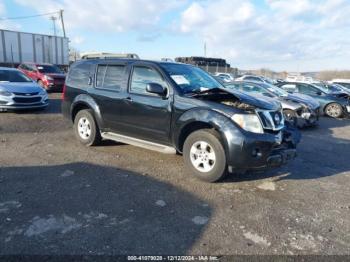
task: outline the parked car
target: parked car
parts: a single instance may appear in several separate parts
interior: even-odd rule
[[[348,90],[350,91],[350,79],[334,79],[331,81],[333,84],[337,84],[340,85],[344,87]]]
[[[62,109],[64,116],[72,121],[77,139],[83,144],[89,146],[98,144],[102,139],[109,139],[166,153],[182,153],[185,164],[190,173],[203,180],[212,182],[223,178],[227,171],[231,173],[237,170],[279,166],[294,158],[296,153],[296,147],[300,139],[300,134],[297,129],[286,126],[279,102],[270,102],[235,91],[225,90],[223,86],[207,73],[201,69],[191,65],[173,63],[126,59],[96,59],[76,62],[72,65],[68,74],[63,94]]]
[[[226,88],[234,88],[237,90],[253,94],[257,94],[261,95],[278,100],[282,106],[284,115],[286,120],[291,122],[298,127],[313,126],[318,123],[319,116],[319,112],[320,104],[314,99],[308,96],[301,94],[290,94],[282,89],[270,84],[260,82],[244,81],[234,81],[236,82],[225,84]]]
[[[350,104],[349,95],[343,92],[331,92],[324,88],[313,84],[298,82],[286,82],[282,83],[275,84],[288,92],[296,93],[300,93],[305,94],[314,98],[320,103],[320,112],[331,117],[338,118],[350,114]]]
[[[270,84],[274,84],[276,82],[274,81],[273,80],[266,77],[253,75],[244,75],[242,76],[241,76],[235,79],[238,81],[252,81],[266,83]]]
[[[44,88],[48,91],[62,91],[65,79],[65,73],[58,67],[54,65],[45,63],[41,64],[27,63],[21,63],[18,68],[20,70],[29,77],[35,81]]]
[[[34,82],[20,71],[12,68],[0,67],[0,111],[14,110],[33,109],[45,109],[48,105],[48,96],[46,91],[36,83]]]
[[[218,72],[213,75],[221,79],[225,82],[230,82],[234,81],[234,77],[231,74],[227,73],[220,73]]]
[[[313,84],[320,87],[325,89],[329,91],[330,92],[341,93],[345,93],[349,95],[350,95],[350,89],[348,89],[345,87],[339,84],[337,84],[326,82],[314,82],[316,83],[311,83]]]

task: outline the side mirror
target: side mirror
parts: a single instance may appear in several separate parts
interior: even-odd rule
[[[322,92],[321,91],[317,91],[316,94],[320,96],[322,95]]]
[[[165,88],[159,84],[155,83],[149,83],[148,85],[147,83],[146,90],[147,92],[159,95],[160,96],[164,96],[166,92],[166,88]]]

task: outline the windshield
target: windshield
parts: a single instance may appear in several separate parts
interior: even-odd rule
[[[207,73],[201,69],[190,65],[176,64],[161,64],[161,66],[170,76],[174,81],[181,89],[183,93],[194,93],[200,91],[205,91],[217,88],[224,88],[221,84]]]
[[[21,72],[16,70],[0,70],[0,82],[31,82],[33,81]]]
[[[289,96],[288,95],[288,92],[271,84],[267,83],[262,83],[264,84],[260,84],[263,86],[268,90],[278,96],[285,97]]]
[[[59,67],[52,65],[38,65],[37,67],[40,73],[51,73],[62,74],[63,72]]]

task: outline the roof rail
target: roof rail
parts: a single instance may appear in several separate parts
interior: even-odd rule
[[[140,59],[138,55],[133,53],[126,53],[124,54],[120,53],[116,53],[98,52],[86,52],[81,54],[81,59],[110,59],[121,58],[136,59]]]

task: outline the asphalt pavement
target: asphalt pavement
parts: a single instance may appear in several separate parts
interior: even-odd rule
[[[87,148],[79,144],[75,138],[71,126],[60,114],[60,94],[50,94],[51,100],[50,108],[42,112],[0,113],[0,255],[13,254],[89,255],[138,254],[198,254],[216,255],[239,254],[350,254],[350,120],[321,117],[319,127],[302,130],[302,141],[298,148],[298,157],[285,167],[264,172],[232,175],[222,182],[213,184],[198,181],[186,172],[180,155],[167,155],[105,140],[101,146]]]

